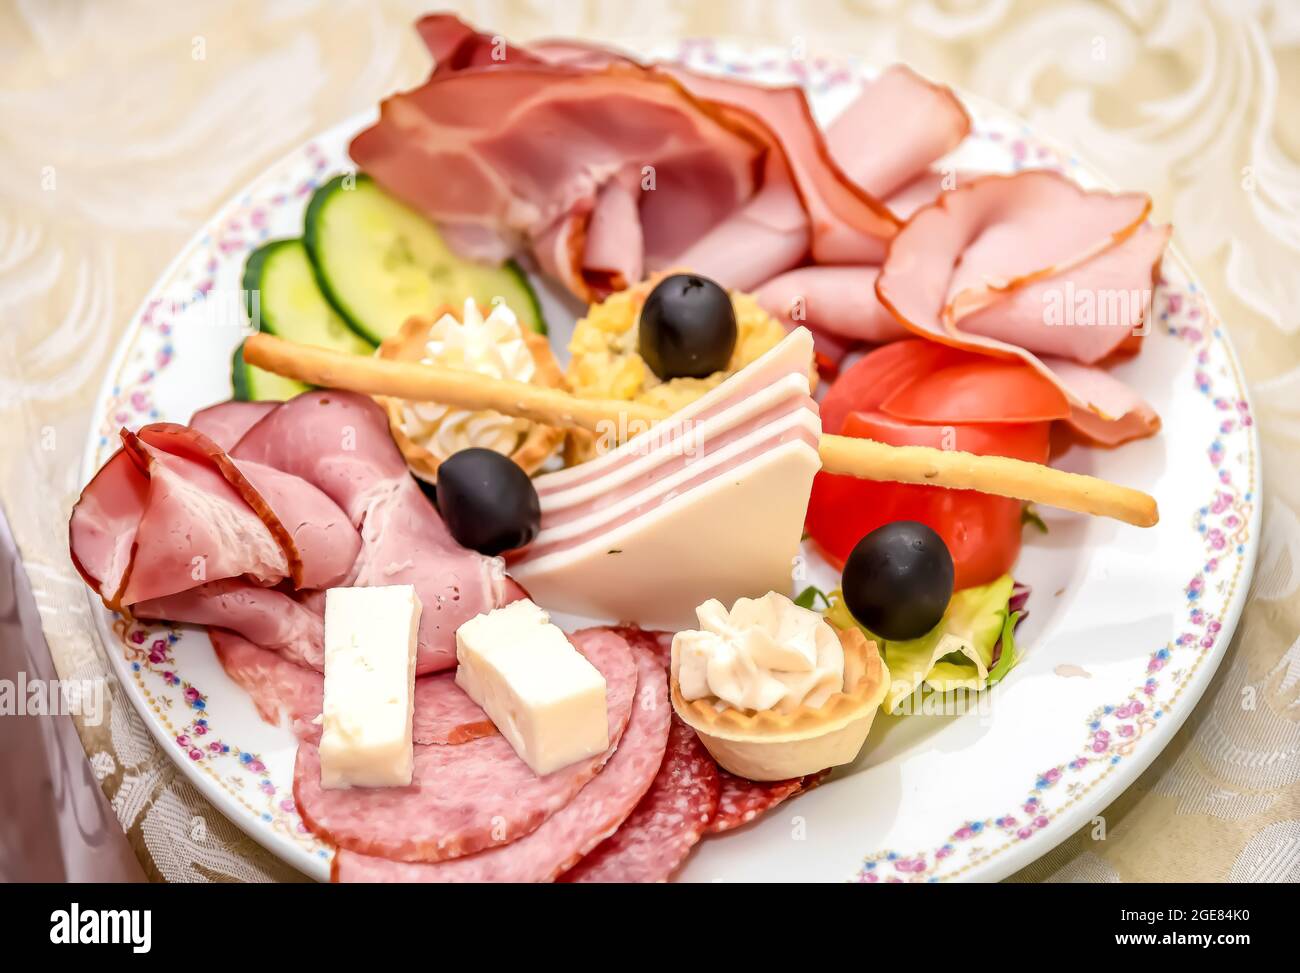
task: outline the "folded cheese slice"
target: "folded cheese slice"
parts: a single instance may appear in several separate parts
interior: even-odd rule
[[[674,628],[690,624],[696,605],[711,597],[729,603],[740,597],[790,590],[813,476],[821,466],[817,448],[822,426],[808,383],[814,348],[810,332],[799,327],[769,352],[676,414],[587,464],[535,479],[542,508],[541,531],[511,571],[536,600],[551,608],[593,617]]]

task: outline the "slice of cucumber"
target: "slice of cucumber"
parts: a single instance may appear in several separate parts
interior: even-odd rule
[[[308,390],[310,386],[292,379],[286,378],[247,364],[243,357],[243,342],[233,354],[232,367],[232,381],[235,399],[241,401],[284,401]]]
[[[444,304],[459,309],[470,296],[486,308],[497,298],[503,299],[524,325],[544,335],[546,328],[539,303],[523,272],[512,262],[499,268],[467,261],[453,254],[432,222],[384,192],[369,176],[348,174],[334,177],[315,192],[305,215],[304,241],[323,293],[352,329],[375,344],[397,331],[410,316],[428,316]]]
[[[255,328],[300,343],[320,346],[348,353],[370,354],[374,347],[348,327],[319,290],[313,267],[301,240],[288,239],[268,242],[251,253],[245,265],[243,288],[249,320]]]

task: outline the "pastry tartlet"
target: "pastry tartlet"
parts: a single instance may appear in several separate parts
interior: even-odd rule
[[[716,699],[703,698],[689,701],[682,697],[678,678],[679,654],[674,650],[672,663],[671,700],[677,715],[693,729],[717,762],[729,772],[754,781],[774,781],[798,777],[853,761],[861,749],[891,680],[876,645],[856,629],[835,629],[844,651],[844,691],[832,694],[820,707],[800,706],[787,712],[720,707]]]
[[[665,271],[590,306],[585,316],[577,321],[569,346],[571,358],[566,377],[573,392],[580,396],[641,402],[676,411],[721,383],[729,375],[750,364],[781,341],[787,335],[784,326],[765,311],[751,295],[737,291],[729,292],[737,326],[736,344],[727,368],[704,378],[675,378],[665,381],[658,378],[638,353],[638,322],[642,306],[652,290],[665,276],[682,271]],[[579,431],[571,433],[566,443],[565,458],[570,465],[590,459],[596,454],[594,435]]]
[[[411,469],[418,477],[435,483],[438,467],[443,459],[408,435],[404,423],[403,407],[405,400],[388,396],[374,396],[386,412],[393,437]],[[438,309],[431,318],[412,317],[395,333],[381,343],[375,354],[379,358],[419,362],[425,357],[427,344],[434,323],[446,313],[456,313],[450,306]],[[515,447],[509,454],[510,458],[528,474],[535,473],[565,440],[564,429],[528,422]],[[521,327],[522,337],[535,364],[532,384],[567,389],[568,385],[546,337],[525,327]]]

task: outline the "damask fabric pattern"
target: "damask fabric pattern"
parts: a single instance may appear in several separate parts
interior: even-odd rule
[[[1252,387],[1266,466],[1263,548],[1244,620],[1210,691],[1164,754],[1100,819],[1014,878],[1021,881],[1300,881],[1300,326],[1300,3],[1208,0],[893,0],[818,2],[598,0],[587,4],[486,0],[441,4],[520,39],[567,35],[638,46],[704,35],[785,47],[795,56],[907,62],[924,73],[1005,105],[1127,186],[1149,191],[1228,324]],[[64,541],[91,404],[113,348],[140,298],[195,228],[239,186],[306,137],[423,78],[428,63],[409,26],[424,4],[335,0],[173,4],[18,1],[0,8],[0,283],[0,496],[22,553],[57,670],[63,678],[110,678]],[[115,693],[103,726],[78,726],[93,770],[150,877],[175,881],[299,879],[217,813],[177,774],[124,699]]]

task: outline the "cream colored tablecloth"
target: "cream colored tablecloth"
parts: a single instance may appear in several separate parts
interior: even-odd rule
[[[486,0],[452,5],[473,21],[517,39],[568,34],[636,46],[703,34],[792,47],[811,55],[855,55],[875,63],[897,60],[1017,110],[1043,132],[1072,144],[1125,187],[1150,191],[1227,322],[1251,385],[1265,453],[1263,552],[1244,619],[1210,691],[1163,756],[1106,812],[1106,840],[1077,834],[1017,878],[1110,881],[1300,881],[1300,339],[1300,2],[945,0],[811,2],[604,0],[568,3]],[[422,5],[397,2],[166,2],[12,0],[0,9],[0,495],[29,575],[57,670],[65,677],[109,677],[65,543],[92,400],[116,342],[147,288],[198,225],[234,190],[303,139],[423,77],[429,64],[410,27]],[[170,880],[284,879],[296,877],[206,805],[150,740],[128,703],[118,697],[102,727],[79,727],[91,765],[149,875]]]

